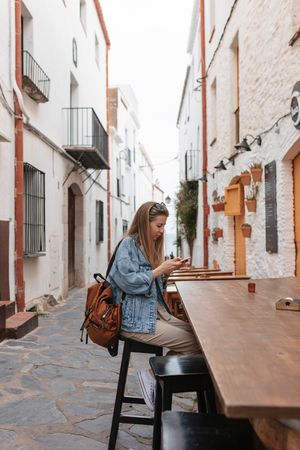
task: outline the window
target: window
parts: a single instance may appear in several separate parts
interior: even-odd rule
[[[24,218],[23,230],[24,230],[23,242],[24,250],[24,256],[32,256],[42,254],[46,250],[45,239],[45,174],[27,163],[24,163],[24,194],[23,198]]]
[[[133,160],[135,164],[136,161],[136,130],[133,130]]]
[[[96,243],[99,243],[103,241],[104,239],[104,226],[103,207],[103,202],[97,200],[96,203]]]
[[[98,67],[99,69],[100,65],[100,48],[98,39],[96,35],[95,36],[95,60]]]
[[[128,221],[126,220],[122,220],[122,226],[123,234],[124,236],[127,232],[128,228]]]
[[[116,158],[116,171],[117,179],[116,177],[117,189],[117,197],[121,197],[121,174],[120,159],[118,158]]]
[[[80,0],[80,20],[83,28],[86,33],[86,0]]]

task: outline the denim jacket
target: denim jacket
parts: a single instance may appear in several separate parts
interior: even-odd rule
[[[159,293],[157,290],[156,284],[152,274],[153,270],[134,238],[128,235],[121,243],[117,251],[114,262],[109,273],[109,280],[113,289],[113,297],[114,303],[118,303],[122,302],[122,330],[129,332],[142,333],[154,333],[156,330],[157,308],[158,300],[165,308],[169,312],[162,295],[163,285],[161,276],[156,278],[159,288]],[[124,292],[126,294],[124,300],[121,299]]]

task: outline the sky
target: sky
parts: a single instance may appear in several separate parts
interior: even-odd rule
[[[154,180],[158,178],[160,182],[160,187],[173,199],[179,184],[178,177],[178,162],[173,159],[177,156],[178,148],[178,132],[176,124],[186,69],[189,60],[186,52],[192,11],[194,0],[100,0],[111,43],[111,48],[109,54],[109,85],[124,84],[131,84],[139,103],[140,140],[144,145],[155,167]]]

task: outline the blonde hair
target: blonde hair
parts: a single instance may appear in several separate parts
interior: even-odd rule
[[[151,237],[150,222],[152,222],[157,216],[162,215],[168,218],[169,214],[167,207],[162,203],[158,203],[151,201],[141,204],[134,217],[132,223],[127,233],[128,236],[132,236],[137,235],[137,242],[142,248],[144,254],[153,269],[159,266],[164,261],[164,245],[163,247],[164,240],[163,235],[154,241]]]

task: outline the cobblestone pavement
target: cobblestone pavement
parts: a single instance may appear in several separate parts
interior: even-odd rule
[[[0,343],[0,450],[105,450],[107,446],[121,357],[121,350],[118,357],[111,358],[106,350],[90,342],[87,346],[81,342],[79,329],[82,321],[86,290],[78,289],[72,291],[67,301],[58,305],[39,317],[39,328],[20,340],[8,340]],[[116,449],[151,449],[152,426],[121,424]],[[135,374],[137,367],[146,367],[149,356],[137,354],[132,357],[127,385],[129,394],[140,394]],[[175,409],[193,410],[195,405],[194,395],[176,396],[174,404]],[[151,413],[145,405],[137,405],[133,408],[128,405],[127,409],[145,414]]]

